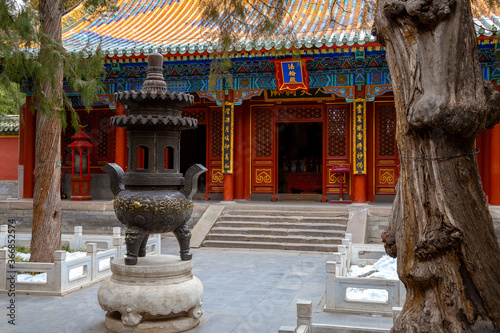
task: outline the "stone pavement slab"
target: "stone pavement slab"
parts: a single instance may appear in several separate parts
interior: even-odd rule
[[[193,248],[193,274],[203,282],[205,294],[203,308],[204,313],[199,326],[189,331],[191,333],[277,333],[281,325],[291,326],[296,324],[296,302],[304,299],[313,301],[313,309],[320,312],[321,304],[325,291],[325,265],[332,255],[327,253],[242,249]],[[96,298],[100,283],[61,297],[49,296],[15,295],[16,315],[15,326],[8,324],[6,315],[9,299],[6,294],[0,295],[0,332],[32,333],[103,333],[107,332],[104,322],[105,312],[100,307]],[[175,254],[179,251],[177,242],[173,236],[167,235],[162,241],[162,254]],[[356,319],[341,317],[345,322]]]

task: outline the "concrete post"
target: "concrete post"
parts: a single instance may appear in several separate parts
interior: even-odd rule
[[[121,258],[125,255],[122,252],[122,248],[123,242],[121,236],[117,236],[113,235],[113,240],[112,238],[113,246],[116,250],[117,256],[117,258]]]
[[[1,225],[0,228],[0,247],[8,246],[7,245],[7,241],[8,229],[8,225]]]
[[[83,236],[82,232],[83,230],[82,226],[76,226],[74,227],[73,244],[70,243],[70,248],[71,250],[75,250],[83,248]]]
[[[47,272],[47,282],[51,290],[61,293],[66,290],[69,282],[69,273],[65,263],[66,259],[66,252],[62,250],[54,251],[53,257],[54,261],[53,268],[54,268],[51,272]]]
[[[156,244],[155,251],[155,255],[161,255],[161,234],[156,234],[156,236],[155,236],[157,241]]]
[[[8,267],[9,254],[8,249],[0,249],[0,290],[6,290],[7,288],[7,275],[9,270]]]
[[[335,296],[336,288],[336,277],[338,273],[338,267],[336,262],[328,261],[326,264],[326,294],[325,309],[335,309],[335,302],[336,294]]]
[[[87,256],[91,256],[91,281],[94,281],[97,277],[98,269],[99,267],[96,256],[97,256],[97,243],[88,243],[86,246]]]
[[[308,331],[310,331],[312,323],[312,301],[298,301],[297,304],[297,327],[304,325],[308,327]]]
[[[402,307],[394,307],[392,308],[393,314],[393,323],[395,323],[400,314],[402,310]]]
[[[345,276],[347,272],[347,250],[345,245],[339,245],[338,247],[338,251],[341,255],[342,257],[341,261],[340,274],[343,276]]]

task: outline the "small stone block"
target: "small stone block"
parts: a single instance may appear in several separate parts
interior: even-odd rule
[[[295,333],[296,331],[295,327],[291,326],[281,326],[279,329],[278,333]]]
[[[337,252],[334,252],[333,255],[333,261],[336,261],[334,262],[340,263],[342,261],[342,257],[341,253]]]
[[[97,243],[88,243],[87,245],[86,243],[86,247],[87,253],[93,253],[97,252]]]
[[[74,232],[77,233],[82,233],[83,229],[83,227],[81,226],[75,226],[74,228]]]
[[[312,315],[312,301],[308,301],[302,300],[297,302],[297,316],[300,317],[305,317],[310,318]]]
[[[402,310],[402,307],[394,307],[392,308],[393,314],[393,322],[397,322],[396,321],[400,314]]]
[[[8,249],[0,249],[0,260],[3,259],[7,259],[8,257]]]
[[[122,241],[120,237],[114,237],[112,241],[113,241],[113,246],[120,246],[122,245]]]
[[[0,228],[0,232],[8,232],[8,226],[6,225],[1,225]]]
[[[66,251],[60,250],[56,251],[55,250],[53,257],[54,261],[62,261],[66,260]]]
[[[335,275],[336,271],[336,262],[330,261],[329,260],[326,264],[326,272],[329,273],[334,273]]]

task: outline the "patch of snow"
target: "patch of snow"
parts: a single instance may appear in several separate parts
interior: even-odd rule
[[[19,252],[16,253],[16,258],[17,258],[21,259],[25,261],[29,261],[30,255],[30,254],[23,253]]]
[[[110,258],[106,258],[108,259],[104,259],[100,261],[99,262],[99,269],[98,267],[99,272],[101,272],[110,268]]]
[[[398,280],[397,269],[397,259],[389,257],[388,255],[383,255],[375,264],[363,266],[353,265],[352,264],[347,274],[348,277],[359,277],[363,275],[367,275],[363,278],[378,278],[383,279]],[[360,288],[346,288],[346,299],[353,301],[380,302],[388,302],[388,290]]]
[[[361,266],[355,265],[351,265],[347,275],[349,277],[358,277],[361,275],[373,272],[366,277],[369,278],[378,278],[385,279],[398,280],[397,269],[397,259],[389,257],[388,255],[383,255],[375,264],[371,265]]]
[[[43,284],[47,283],[47,273],[40,273],[35,275],[27,274],[17,274],[17,278],[16,282],[31,283],[36,283]]]
[[[346,289],[346,296],[347,300],[352,301],[356,301],[377,302],[386,303],[388,300],[388,290],[376,289],[354,288],[350,287]]]

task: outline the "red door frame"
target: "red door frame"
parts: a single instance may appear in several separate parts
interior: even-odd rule
[[[321,108],[321,118],[308,119],[298,118],[300,119],[283,120],[279,120],[277,116],[278,110],[288,106],[279,105],[274,107],[273,112],[272,127],[273,133],[277,133],[277,128],[278,124],[285,123],[321,123],[323,128],[322,139],[323,151],[323,155],[322,159],[324,164],[325,156],[325,145],[327,141],[327,132],[325,132],[325,125],[326,121],[325,110],[325,104],[306,104],[302,105],[294,105],[290,107],[294,109],[303,108]],[[273,196],[276,196],[277,192],[278,184],[278,163],[279,159],[278,155],[279,151],[278,149],[278,143],[279,135],[274,135],[273,141],[274,153],[273,151],[274,179],[274,183]],[[324,182],[325,167],[323,167],[323,176],[322,178]],[[323,185],[322,195],[324,195],[324,187]]]

